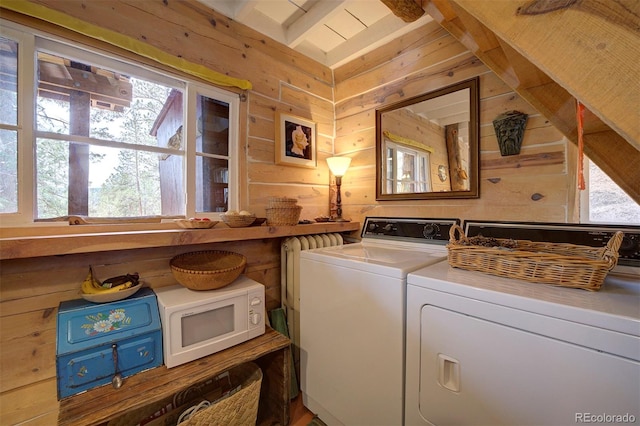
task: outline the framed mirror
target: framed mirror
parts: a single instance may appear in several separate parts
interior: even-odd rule
[[[478,77],[465,81],[376,110],[376,200],[463,198],[479,198],[479,100]]]

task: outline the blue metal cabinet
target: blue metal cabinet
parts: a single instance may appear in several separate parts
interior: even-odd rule
[[[119,373],[124,378],[145,370],[163,365],[161,325],[155,292],[148,288],[143,288],[130,298],[124,300],[102,304],[95,304],[81,299],[61,302],[58,313],[57,336],[57,356],[58,398],[61,399],[111,382],[115,374]]]

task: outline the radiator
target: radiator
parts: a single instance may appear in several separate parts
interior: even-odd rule
[[[289,336],[293,344],[293,354],[294,364],[298,373],[299,357],[299,343],[300,339],[299,322],[300,313],[299,308],[300,264],[300,252],[304,250],[341,245],[343,244],[343,237],[338,233],[333,233],[329,234],[322,234],[293,237],[288,238],[281,244],[281,301],[282,307],[286,314]]]

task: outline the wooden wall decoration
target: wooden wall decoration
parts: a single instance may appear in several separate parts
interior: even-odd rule
[[[498,116],[493,120],[493,124],[501,154],[502,156],[519,155],[523,138],[528,115],[518,111],[508,111]]]

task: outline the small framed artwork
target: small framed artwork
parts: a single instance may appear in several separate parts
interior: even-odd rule
[[[317,167],[316,148],[316,123],[306,119],[283,113],[276,113],[275,158],[275,164],[281,164],[302,167],[313,168]]]

